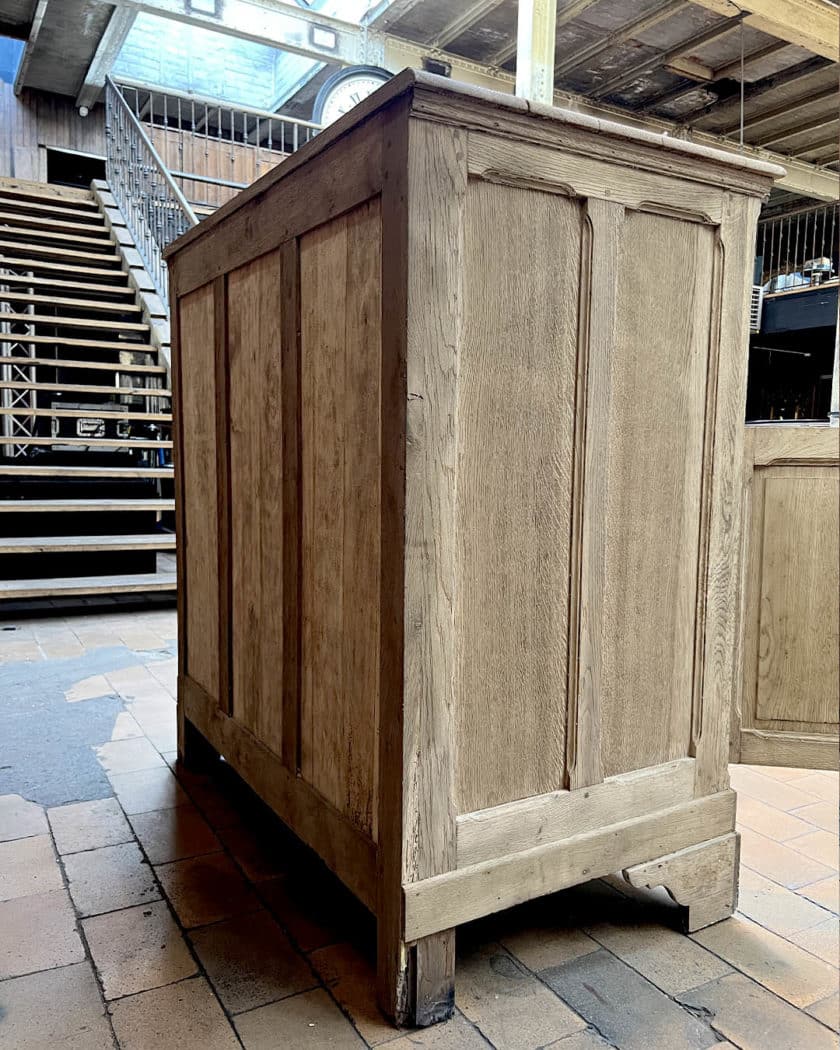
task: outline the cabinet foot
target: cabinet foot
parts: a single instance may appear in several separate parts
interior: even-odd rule
[[[194,772],[210,772],[218,762],[219,758],[218,753],[207,740],[189,720],[184,717],[179,727],[178,754],[179,760],[183,767]]]
[[[627,868],[622,875],[633,886],[647,888],[664,887],[675,902],[683,906],[683,921],[686,932],[690,933],[729,917],[737,907],[740,842],[740,834],[734,832],[639,865]]]
[[[426,1027],[452,1018],[454,1009],[455,930],[451,929],[428,937],[410,946],[399,946],[400,965],[395,973],[380,956],[379,969],[380,1001],[383,1008],[398,1024],[414,1027]]]

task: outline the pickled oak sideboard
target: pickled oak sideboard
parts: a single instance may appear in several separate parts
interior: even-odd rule
[[[690,930],[729,915],[736,898],[735,800],[727,775],[729,713],[733,694],[749,287],[756,212],[780,168],[407,70],[176,243],[169,253],[176,352],[181,752],[186,761],[209,741],[377,917],[380,999],[392,1018],[428,1025],[453,1010],[454,930],[460,923],[607,873],[622,871],[632,883],[664,884],[686,909]]]

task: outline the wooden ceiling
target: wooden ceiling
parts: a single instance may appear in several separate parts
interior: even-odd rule
[[[838,171],[838,82],[837,43],[840,32],[837,7],[827,0],[764,0],[742,12],[728,0],[637,0],[557,0],[555,89],[614,106],[639,118],[658,117],[690,128],[739,140],[741,117],[741,73],[743,52],[743,142]],[[374,22],[375,28],[472,62],[510,72],[515,70],[517,17],[516,0],[395,0]]]

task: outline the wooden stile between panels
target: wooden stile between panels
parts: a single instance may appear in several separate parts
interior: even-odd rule
[[[466,920],[615,870],[671,888],[692,929],[730,915],[736,898],[737,844],[727,769],[737,638],[750,247],[759,205],[780,168],[406,71],[180,240],[168,251],[175,325],[181,655],[179,695],[182,757],[198,760],[206,740],[377,915],[380,1003],[396,1020],[432,1024],[453,1009],[454,928]],[[689,879],[692,864],[709,877]]]

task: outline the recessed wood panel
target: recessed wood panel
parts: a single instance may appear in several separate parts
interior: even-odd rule
[[[569,543],[581,214],[579,205],[565,197],[473,181],[467,193],[464,254],[464,318],[457,382],[458,404],[456,643],[457,811],[463,813],[560,788],[563,778],[569,576]]]
[[[305,235],[300,241],[302,456],[302,623],[301,770],[302,776],[354,823],[375,837],[375,800],[378,734],[380,501],[381,233],[379,198]]]
[[[179,299],[179,341],[181,388],[181,428],[184,436],[181,468],[183,472],[184,558],[186,569],[186,672],[211,696],[219,698],[219,562],[216,407],[214,333],[214,288],[212,282]]]
[[[279,252],[272,252],[230,273],[228,280],[228,350],[230,425],[230,511],[232,579],[232,681],[234,717],[275,753],[282,753],[283,566],[283,452],[281,418],[281,325],[283,309]]]
[[[707,363],[709,356],[715,235],[711,228],[651,214],[628,211],[624,223],[619,262],[610,415],[602,697],[601,702],[603,772],[606,777],[688,755],[691,723],[700,536]]]
[[[840,674],[838,670],[838,589],[838,537],[840,522],[838,515],[838,473],[836,467],[770,468],[763,472],[763,513],[759,534],[761,538],[759,628],[755,707],[756,719],[836,725],[840,692]]]

